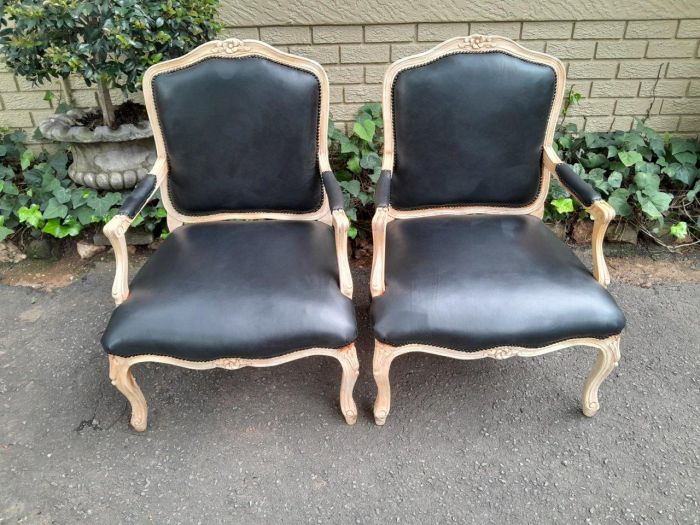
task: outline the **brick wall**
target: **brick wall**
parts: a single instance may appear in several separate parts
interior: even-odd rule
[[[526,47],[555,55],[567,64],[568,84],[585,97],[580,106],[570,109],[570,120],[589,130],[629,129],[635,117],[648,117],[647,123],[658,130],[697,135],[700,131],[700,11],[697,17],[672,20],[587,20],[565,21],[447,22],[333,25],[266,25],[259,27],[227,27],[222,35],[259,39],[292,53],[310,57],[324,65],[331,81],[331,110],[334,120],[342,127],[352,120],[357,109],[367,101],[380,101],[383,74],[389,63],[405,56],[426,50],[447,38],[477,33],[502,35],[518,41]],[[3,69],[0,73],[0,125],[15,127],[32,128],[52,110],[52,103],[43,100],[45,89],[60,91],[59,83],[35,88]],[[94,105],[94,95],[77,79],[71,81],[73,96],[78,106]]]

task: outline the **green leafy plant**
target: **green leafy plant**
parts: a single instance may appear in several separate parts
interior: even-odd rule
[[[95,83],[105,125],[114,126],[115,120],[109,87],[121,88],[125,94],[139,90],[143,74],[148,67],[163,60],[180,56],[200,44],[212,39],[221,26],[215,19],[218,0],[0,0],[0,50],[8,66],[21,76],[34,83],[41,83],[50,78],[66,78],[73,73],[81,75],[89,87]]]
[[[575,124],[569,123],[559,127],[555,135],[554,146],[562,160],[570,164],[577,173],[597,190],[615,209],[619,217],[633,223],[649,236],[660,243],[663,234],[669,233],[678,239],[689,237],[696,241],[700,235],[700,202],[697,195],[700,190],[698,144],[688,139],[667,134],[661,135],[645,125],[643,121],[638,121],[634,129],[630,131],[616,131],[601,133],[579,132]],[[557,219],[576,210],[562,208],[560,202],[568,196],[561,187],[553,184],[547,209],[548,216]]]
[[[365,231],[373,213],[374,187],[381,173],[381,155],[383,143],[383,123],[380,103],[369,103],[360,108],[349,137],[335,127],[331,121],[329,127],[330,150],[332,167],[344,194],[346,211],[352,223],[349,233],[350,238],[356,238],[360,229]]]
[[[126,194],[115,192],[102,192],[75,185],[67,175],[68,155],[66,149],[60,148],[51,153],[41,149],[37,154],[25,144],[25,133],[18,131],[10,132],[0,129],[0,242],[11,235],[21,237],[25,232],[36,238],[45,235],[57,238],[74,237],[90,226],[103,224],[116,214]],[[158,200],[156,205],[148,205],[132,224],[158,234],[165,229],[165,211]]]

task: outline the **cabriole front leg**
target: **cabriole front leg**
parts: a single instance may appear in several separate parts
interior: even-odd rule
[[[109,373],[112,384],[126,397],[130,404],[131,408],[131,425],[137,431],[142,432],[146,430],[147,424],[147,404],[142,392],[136,382],[130,370],[131,363],[129,359],[113,355],[109,355],[110,372]]]
[[[377,395],[374,405],[374,417],[377,425],[384,425],[390,410],[391,402],[391,397],[390,378],[389,376],[391,363],[395,356],[393,347],[376,340],[375,345],[373,359],[373,373],[377,388]]]
[[[598,397],[598,390],[600,386],[613,370],[618,366],[620,358],[620,336],[614,336],[601,342],[599,346],[599,353],[596,361],[588,377],[584,386],[582,398],[582,410],[585,416],[591,417],[595,415],[600,408]]]
[[[342,375],[340,393],[340,404],[341,410],[346,421],[350,425],[356,424],[358,412],[356,404],[353,398],[353,392],[356,381],[359,375],[359,362],[357,357],[355,345],[351,344],[339,351],[338,358],[342,367]]]

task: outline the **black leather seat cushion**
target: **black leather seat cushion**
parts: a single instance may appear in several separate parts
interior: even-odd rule
[[[471,216],[394,220],[387,225],[386,292],[373,300],[372,313],[376,339],[395,346],[416,343],[468,351],[474,351],[501,346],[539,347],[575,337],[603,338],[621,332],[625,324],[624,316],[612,297],[595,279],[569,248],[553,235],[538,218],[531,216],[495,216],[475,215]]]
[[[338,348],[353,342],[356,337],[356,323],[352,301],[340,293],[333,231],[328,225],[315,221],[262,221],[258,222],[218,222],[187,225],[175,230],[136,275],[131,284],[129,298],[114,311],[101,343],[108,353],[126,357],[144,354],[157,354],[198,361],[227,357],[266,358],[313,347]]]

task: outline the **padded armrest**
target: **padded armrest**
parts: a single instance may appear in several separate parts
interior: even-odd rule
[[[117,213],[120,215],[125,215],[132,219],[135,217],[148,201],[153,192],[156,187],[157,180],[156,176],[152,174],[148,174],[145,178],[141,180],[127,197]]]
[[[333,172],[329,171],[322,172],[323,183],[327,193],[331,210],[340,210],[344,209],[344,200],[342,192],[338,182]]]
[[[601,195],[590,185],[586,182],[568,165],[562,162],[556,165],[555,169],[557,178],[567,191],[569,191],[584,207],[589,207],[596,201],[601,200]]]
[[[390,186],[392,174],[392,170],[382,170],[381,174],[376,186],[374,198],[376,207],[389,207],[390,191]]]

